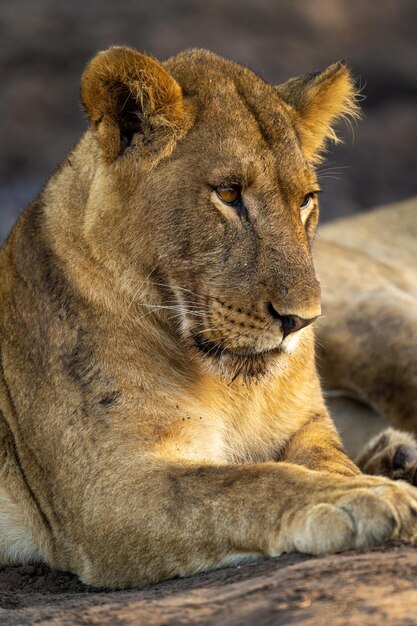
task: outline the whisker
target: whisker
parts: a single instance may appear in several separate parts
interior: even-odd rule
[[[158,286],[167,287],[173,291],[176,289],[189,293],[200,298],[207,298],[215,300],[219,300],[216,298],[208,294],[201,294],[192,290],[185,288],[181,287],[177,285],[174,287],[168,284],[164,283],[160,283],[149,281],[148,285],[149,284],[156,286]]]
[[[183,310],[181,307],[177,306],[176,307],[172,306],[169,307],[156,305],[149,305],[138,303],[139,306],[149,307],[151,310],[146,313],[138,318],[138,320],[142,320],[147,316],[152,314],[156,314],[160,309],[169,310],[175,309],[179,312],[175,315],[169,317],[178,317],[182,316],[185,312],[194,315],[199,315],[200,311],[196,310],[196,311],[187,310],[187,309]]]
[[[224,340],[221,340],[221,341],[213,345],[207,353],[206,352],[207,356],[214,350],[215,350],[215,353],[213,355],[216,359],[217,357],[218,352],[222,345],[224,345]],[[224,352],[226,348],[224,348],[222,352],[222,353]]]
[[[210,328],[205,328],[199,331],[195,332],[193,332],[193,335],[197,335],[202,334],[206,332],[213,331],[219,331],[222,329],[218,327],[208,327]]]
[[[320,179],[324,179],[324,178],[337,180],[341,180],[342,179],[338,176],[333,175],[329,175],[325,174],[326,175],[320,175]]]
[[[196,312],[190,311],[192,312],[187,311],[186,313],[191,316],[196,317],[200,317],[203,321],[204,319],[204,318],[203,314],[200,314],[200,312]],[[174,315],[169,316],[169,318],[168,318],[170,321],[175,319],[178,318],[183,317],[184,313],[183,311],[180,312]]]

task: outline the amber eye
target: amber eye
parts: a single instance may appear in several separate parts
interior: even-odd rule
[[[313,203],[315,195],[315,193],[310,193],[305,196],[302,204],[300,208],[302,210],[304,210],[311,207]]]
[[[233,204],[237,202],[240,198],[241,192],[239,187],[231,186],[229,187],[220,187],[216,188],[216,192],[219,197],[224,203],[229,204]]]

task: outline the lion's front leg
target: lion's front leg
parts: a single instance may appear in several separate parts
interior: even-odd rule
[[[99,474],[96,482],[84,492],[81,517],[76,528],[71,526],[66,533],[58,532],[55,536],[65,536],[65,546],[57,546],[55,567],[68,567],[68,555],[71,555],[71,567],[84,581],[98,586],[125,587],[149,584],[171,577],[189,575],[251,557],[277,555],[283,552],[299,551],[317,554],[379,544],[391,539],[414,540],[417,529],[417,490],[405,484],[395,483],[383,478],[341,475],[311,470],[289,463],[262,463],[254,465],[200,465],[159,462],[155,461],[129,468],[125,462],[119,472]],[[65,555],[65,562],[60,562],[61,555]]]
[[[360,470],[345,452],[343,445],[332,420],[324,408],[323,411],[312,415],[301,428],[297,431],[288,444],[282,455],[282,460],[309,468],[348,476],[354,476],[360,474]]]
[[[282,460],[316,470],[318,486],[327,477],[329,485],[334,485],[333,497],[328,501],[322,501],[320,495],[317,502],[297,512],[293,519],[298,529],[289,534],[294,538],[296,550],[318,554],[355,547],[362,547],[379,544],[390,539],[402,537],[396,530],[399,511],[403,510],[394,483],[388,480],[370,485],[368,477],[361,475],[361,469],[369,474],[382,474],[389,478],[402,478],[412,483],[417,473],[417,445],[411,436],[391,430],[385,432],[383,439],[377,437],[371,450],[365,449],[358,466],[347,456],[335,427],[326,410],[312,416],[297,432],[291,440],[282,456]],[[400,489],[406,490],[414,501],[417,497],[417,491],[403,483],[399,483]],[[381,461],[389,459],[391,468],[395,467],[395,472],[381,472]],[[410,510],[411,521],[417,517],[417,509],[413,503]],[[412,541],[417,537],[417,525],[412,521]],[[343,482],[351,487],[342,493],[340,486]],[[351,519],[352,527],[346,524],[346,514]],[[368,471],[371,467],[376,471]]]

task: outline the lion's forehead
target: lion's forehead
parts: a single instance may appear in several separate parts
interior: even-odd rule
[[[198,103],[200,112],[209,111],[209,115],[222,117],[222,125],[235,127],[241,122],[247,123],[248,118],[255,120],[261,128],[263,134],[270,140],[279,140],[286,137],[296,138],[296,134],[286,105],[273,87],[247,68],[203,50],[191,50],[180,54],[166,62],[167,68],[182,87],[185,96],[195,99]]]
[[[198,129],[198,137],[196,141],[201,142],[201,134],[204,134],[205,157],[201,154],[201,161],[216,161],[218,154],[222,154],[222,168],[228,164],[224,160],[229,158],[232,166],[238,171],[240,160],[242,168],[248,162],[252,168],[254,161],[262,162],[262,170],[275,177],[278,169],[281,178],[290,181],[299,179],[304,173],[307,167],[288,108],[273,87],[247,68],[203,50],[192,50],[180,54],[167,62],[167,68],[180,84],[186,97],[193,99],[198,104],[195,124]]]

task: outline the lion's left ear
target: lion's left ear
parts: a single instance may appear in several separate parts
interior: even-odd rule
[[[338,62],[328,67],[324,71],[293,78],[282,84],[277,86],[276,89],[281,98],[290,105],[295,118],[295,123],[300,136],[303,150],[308,160],[318,163],[321,159],[320,153],[325,146],[326,140],[331,139],[338,143],[339,140],[333,128],[334,124],[341,118],[351,117],[355,118],[359,117],[359,109],[357,103],[357,91],[349,69],[344,62]]]

